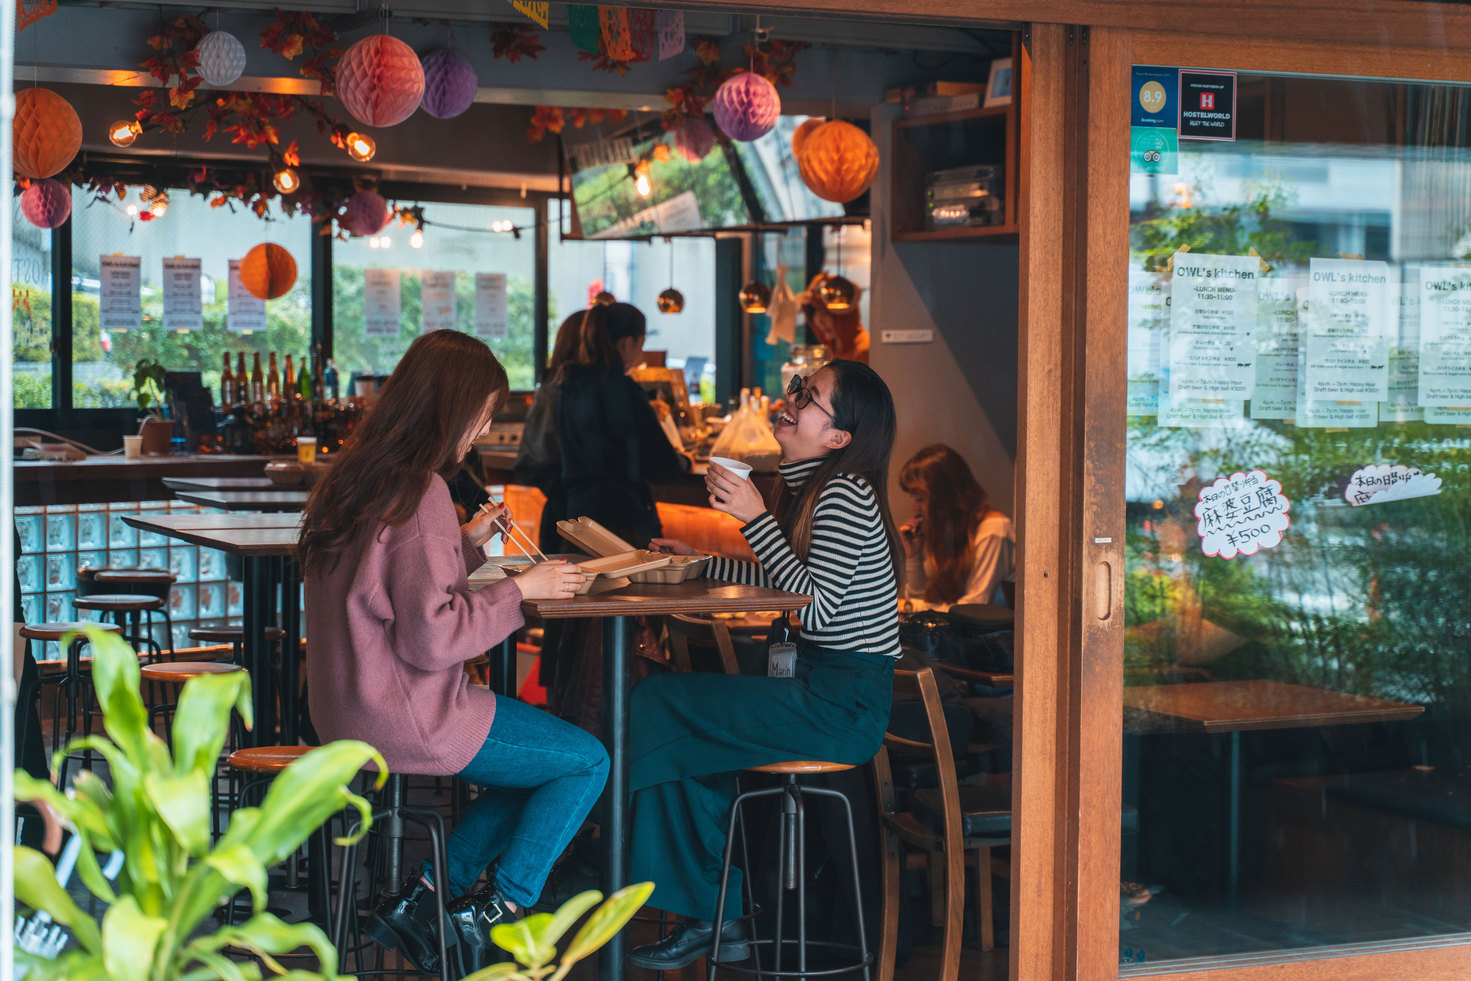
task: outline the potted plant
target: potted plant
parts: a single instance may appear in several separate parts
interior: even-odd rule
[[[380,787],[388,774],[381,755],[363,742],[339,741],[309,752],[276,777],[259,807],[236,808],[221,839],[211,842],[211,786],[233,708],[251,724],[250,678],[243,672],[201,676],[186,683],[176,708],[172,750],[148,725],[148,713],[140,698],[138,657],[118,637],[89,629],[93,679],[107,734],[74,741],[60,753],[88,747],[108,761],[111,787],[90,770],[80,773],[66,792],[19,770],[15,776],[16,797],[47,803],[81,840],[75,872],[106,909],[99,922],[80,908],[58,883],[52,863],[40,851],[15,846],[15,900],[70,930],[79,945],[51,959],[16,949],[16,961],[28,968],[27,980],[97,978],[175,981],[260,979],[263,969],[300,979],[336,977],[337,953],[325,933],[313,923],[287,924],[265,910],[267,870],[294,852],[318,826],[349,805],[370,822],[369,803],[347,787],[367,762],[376,763]],[[209,931],[211,915],[243,890],[249,890],[251,915],[243,922]],[[283,968],[274,957],[304,949],[316,958],[315,971]],[[107,881],[97,853],[122,852],[124,862],[114,882]],[[245,963],[228,960],[227,947],[253,954]]]
[[[165,417],[164,410],[169,401],[165,386],[166,369],[163,365],[145,357],[136,363],[134,370],[132,395],[143,415],[140,425],[139,434],[142,438],[142,453],[154,455],[165,455],[169,452],[173,431],[173,423]]]
[[[653,892],[654,882],[645,882],[630,885],[617,891],[592,913],[562,953],[560,964],[556,962],[557,944],[565,933],[590,909],[603,898],[599,891],[587,891],[572,898],[554,913],[533,914],[517,922],[498,924],[492,927],[490,935],[495,944],[512,955],[516,961],[492,965],[467,977],[464,981],[562,981],[574,964],[595,952],[622,929]]]

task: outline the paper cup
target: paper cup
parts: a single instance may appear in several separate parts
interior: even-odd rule
[[[137,459],[141,458],[142,452],[142,437],[139,435],[125,435],[123,438],[123,444],[124,456],[128,459]]]
[[[729,458],[711,456],[710,462],[724,467],[740,479],[748,480],[752,468],[749,464]]]
[[[297,440],[298,456],[299,463],[309,465],[315,463],[317,441],[315,437],[299,436]]]

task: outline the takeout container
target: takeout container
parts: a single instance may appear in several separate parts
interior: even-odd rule
[[[668,561],[636,570],[621,572],[635,583],[673,584],[697,578],[702,575],[710,559],[708,555],[676,556],[637,549],[591,518],[581,517],[574,520],[558,521],[558,529],[563,538],[573,543],[590,554],[607,558],[626,557],[631,561],[635,556],[659,557]],[[581,566],[586,569],[592,563],[582,562]]]
[[[509,555],[489,558],[481,567],[469,575],[471,588],[478,588],[504,577],[519,575],[535,563],[536,559],[523,555]],[[576,590],[576,595],[585,595],[604,592],[620,588],[629,584],[629,579],[617,573],[617,566],[610,565],[605,569],[589,569],[583,556],[570,554],[564,555],[558,554],[548,558],[565,559],[579,565],[588,575],[588,579]]]
[[[279,461],[268,463],[265,467],[265,474],[271,481],[273,486],[288,489],[301,489],[310,488],[327,468],[328,463],[303,464],[297,461]]]

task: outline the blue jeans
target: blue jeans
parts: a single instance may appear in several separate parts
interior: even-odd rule
[[[507,697],[498,697],[492,726],[482,747],[457,777],[482,788],[447,839],[450,897],[466,893],[492,861],[497,861],[495,883],[502,896],[525,909],[537,901],[554,862],[566,848],[601,793],[609,770],[609,759],[601,743],[590,734],[543,711]]]

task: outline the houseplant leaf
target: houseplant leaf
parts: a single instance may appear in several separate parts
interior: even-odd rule
[[[596,951],[621,930],[652,894],[655,886],[651,881],[627,886],[617,891],[593,913],[575,936],[564,952],[562,962],[563,969]]]
[[[150,916],[142,912],[133,896],[124,896],[109,907],[102,920],[102,960],[111,981],[145,981],[152,975],[158,942],[166,927],[166,921],[160,917]]]
[[[189,680],[184,686],[176,707],[172,733],[175,772],[180,774],[193,771],[212,774],[228,734],[232,708],[240,714],[247,728],[252,724],[251,680],[247,672],[239,671],[220,674],[205,674]]]
[[[100,952],[102,942],[100,933],[94,920],[80,909],[56,880],[54,867],[44,854],[24,846],[14,846],[14,877],[16,901],[34,910],[45,911],[56,923],[69,927],[80,944],[89,952]]]
[[[494,944],[504,950],[523,966],[533,969],[540,968],[556,954],[554,946],[549,947],[539,943],[533,924],[522,920],[498,924],[491,928],[490,937]]]
[[[194,857],[200,857],[209,851],[211,826],[210,815],[211,799],[208,779],[204,773],[195,771],[176,776],[167,774],[153,773],[144,778],[144,788],[155,811],[166,824],[186,853]]]
[[[540,943],[551,946],[557,944],[565,933],[590,909],[597,905],[602,899],[602,894],[596,890],[589,890],[572,897],[552,914],[540,914],[548,916],[548,920],[538,933],[538,939]]]

